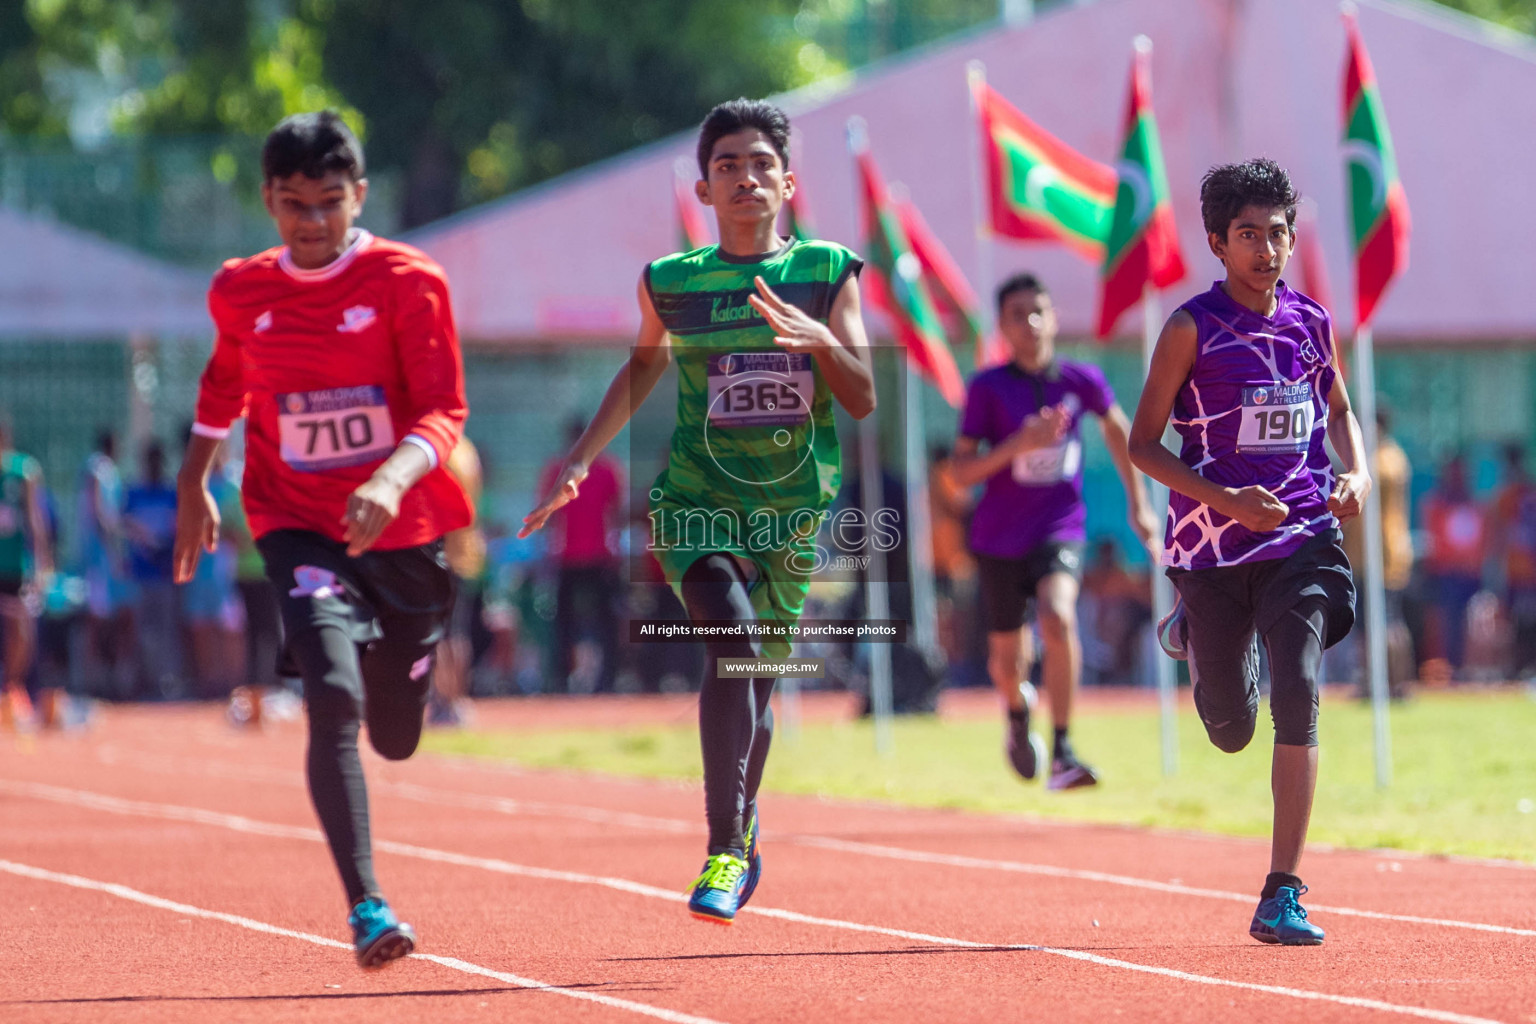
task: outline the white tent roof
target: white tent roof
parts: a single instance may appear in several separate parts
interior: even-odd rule
[[[49,338],[111,338],[140,333],[162,337],[201,336],[211,331],[204,297],[208,281],[207,275],[173,266],[60,223],[0,206],[0,337]]]
[[[983,60],[990,83],[1037,122],[1092,158],[1114,163],[1135,34],[1152,37],[1154,101],[1190,275],[1164,298],[1166,308],[1221,275],[1199,223],[1198,181],[1213,164],[1264,154],[1288,166],[1300,190],[1314,201],[1341,327],[1354,319],[1343,165],[1339,147],[1345,38],[1337,0],[1101,0],[1048,12],[1029,25],[979,33],[885,63],[838,84],[782,97],[798,134],[792,160],[821,234],[857,247],[857,208],[844,124],[856,113],[868,121],[872,151],[889,180],[901,181],[974,283],[978,259],[971,195],[973,137],[964,72],[968,60]],[[1424,3],[1363,0],[1359,19],[1380,83],[1413,220],[1410,268],[1389,293],[1375,324],[1382,340],[1462,341],[1536,339],[1536,302],[1530,298],[1531,255],[1520,226],[1536,221],[1536,192],[1528,181],[1536,149],[1536,44],[1530,39]],[[678,234],[671,187],[674,159],[692,154],[690,132],[458,215],[412,237],[450,272],[462,333],[480,339],[624,338],[636,327],[635,286],[643,264],[674,249]],[[1059,247],[997,243],[996,273],[1032,268],[1051,285],[1067,332],[1088,334],[1097,298],[1097,270]],[[1125,316],[1120,330],[1136,331],[1140,317]]]

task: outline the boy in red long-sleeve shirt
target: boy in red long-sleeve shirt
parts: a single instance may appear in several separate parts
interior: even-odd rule
[[[177,583],[190,580],[200,553],[217,544],[219,514],[206,486],[213,456],[235,419],[246,417],[246,465],[242,495],[250,526],[281,599],[288,657],[303,679],[309,722],[308,778],[311,795],[346,890],[357,958],[363,967],[377,967],[413,951],[415,934],[385,903],[373,874],[367,796],[357,745],[360,721],[366,717],[370,742],[387,759],[405,759],[418,745],[436,646],[452,609],[453,581],[443,554],[442,535],[471,523],[472,512],[462,487],[444,467],[467,418],[461,357],[444,272],[423,253],[352,226],[368,193],[361,148],[340,117],[329,112],[291,116],[274,128],[263,147],[263,198],[284,244],[249,258],[227,261],[208,292],[218,340],[201,380],[193,434],[179,479],[175,571]]]

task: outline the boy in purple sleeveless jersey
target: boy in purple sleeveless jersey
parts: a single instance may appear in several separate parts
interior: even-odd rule
[[[1075,756],[1068,738],[1072,700],[1082,667],[1075,612],[1085,531],[1080,425],[1086,412],[1100,417],[1107,447],[1126,488],[1132,525],[1143,543],[1149,543],[1157,527],[1140,475],[1133,468],[1126,448],[1129,424],[1101,371],[1093,365],[1056,359],[1054,347],[1057,320],[1048,291],[1033,275],[1021,274],[1004,283],[998,293],[999,329],[1014,351],[1012,362],[983,371],[971,380],[954,455],[952,476],[962,487],[985,482],[984,492],[973,513],[969,541],[977,560],[988,630],[989,675],[1005,702],[1008,719],[1007,753],[1015,770],[1026,779],[1034,778],[1044,757],[1043,743],[1029,728],[1035,688],[1023,678],[1030,658],[1027,622],[1031,603],[1036,608],[1043,645],[1042,676],[1048,692],[1055,729],[1048,789],[1061,790],[1097,784],[1095,772]]]
[[[1279,280],[1294,245],[1297,196],[1285,171],[1270,160],[1213,168],[1201,183],[1202,214],[1211,250],[1226,268],[1226,278],[1175,311],[1159,338],[1131,432],[1130,452],[1136,466],[1171,489],[1163,561],[1179,595],[1175,608],[1158,626],[1159,639],[1170,657],[1188,660],[1197,710],[1213,743],[1227,753],[1244,749],[1254,734],[1258,705],[1258,639],[1262,640],[1270,663],[1274,810],[1271,864],[1249,932],[1258,941],[1291,945],[1320,945],[1325,937],[1298,902],[1306,889],[1298,875],[1316,785],[1318,673],[1323,650],[1346,636],[1354,621],[1354,587],[1338,524],[1358,515],[1371,490],[1362,437],[1341,377],[1328,311]],[[1160,442],[1170,420],[1183,441],[1177,456]],[[1343,467],[1336,476],[1324,447],[1325,435]]]

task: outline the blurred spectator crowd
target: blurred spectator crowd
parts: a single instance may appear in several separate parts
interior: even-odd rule
[[[138,450],[134,472],[125,472],[113,433],[102,431],[76,482],[72,536],[62,537],[53,482],[36,479],[36,492],[47,534],[43,569],[7,608],[24,608],[34,635],[24,681],[33,698],[51,693],[115,700],[229,699],[237,721],[259,716],[264,695],[297,693],[297,682],[279,677],[282,638],[276,598],[241,512],[237,466],[221,457],[211,485],[222,515],[221,543],[183,588],[171,583],[176,492],[167,450],[156,440]],[[658,692],[696,689],[702,668],[702,646],[627,642],[631,619],[683,621],[686,615],[646,549],[651,524],[617,462],[604,456],[595,463],[579,495],[534,542],[519,540],[506,524],[487,521],[447,546],[461,585],[460,606],[440,657],[432,720],[452,724],[467,715],[466,696],[543,693]],[[1411,685],[1536,677],[1536,484],[1521,445],[1505,447],[1500,484],[1484,496],[1472,493],[1466,461],[1457,454],[1445,460],[1413,510],[1410,467],[1383,414],[1374,475],[1382,514],[1390,684],[1398,696]],[[949,452],[933,451],[928,480],[939,651],[892,655],[899,705],[911,711],[929,707],[942,685],[986,685],[986,644],[974,564],[964,541],[972,495],[948,478]],[[1151,685],[1154,647],[1148,560],[1126,558],[1113,539],[1100,539],[1087,552],[1079,609],[1086,685]],[[862,617],[863,588],[856,578],[816,584],[807,617]],[[866,687],[868,655],[853,645],[829,644],[800,654],[827,657],[826,687]],[[1328,656],[1329,681],[1359,683],[1364,677],[1360,630]],[[0,542],[30,537],[31,527],[13,503],[0,509]],[[1357,571],[1364,563],[1361,528],[1346,530],[1346,545]],[[472,445],[466,445],[467,475],[478,497],[481,471]],[[905,508],[903,481],[886,479],[884,501]],[[893,615],[911,613],[905,585],[892,586]],[[906,551],[893,552],[893,582],[905,581]],[[857,472],[848,471],[843,502],[857,503]],[[11,651],[26,638],[8,628],[0,642]],[[0,457],[24,459],[0,437]],[[541,488],[559,471],[558,457],[543,472]]]

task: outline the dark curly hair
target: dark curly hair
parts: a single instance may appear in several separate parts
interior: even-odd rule
[[[336,112],[328,110],[291,115],[280,122],[269,134],[263,146],[261,158],[264,181],[286,178],[298,173],[317,180],[332,171],[344,172],[354,183],[364,177],[365,167],[362,149],[351,130]]]
[[[786,170],[789,165],[790,122],[784,112],[776,106],[763,100],[753,100],[744,97],[716,105],[700,125],[697,149],[697,159],[702,178],[708,179],[708,166],[715,142],[722,137],[751,129],[762,131],[767,136]]]
[[[1225,238],[1232,221],[1248,206],[1279,207],[1284,209],[1288,225],[1294,233],[1296,209],[1300,196],[1293,186],[1287,171],[1274,161],[1264,158],[1256,158],[1242,163],[1217,166],[1209,170],[1202,179],[1200,193],[1203,223],[1207,232]]]

